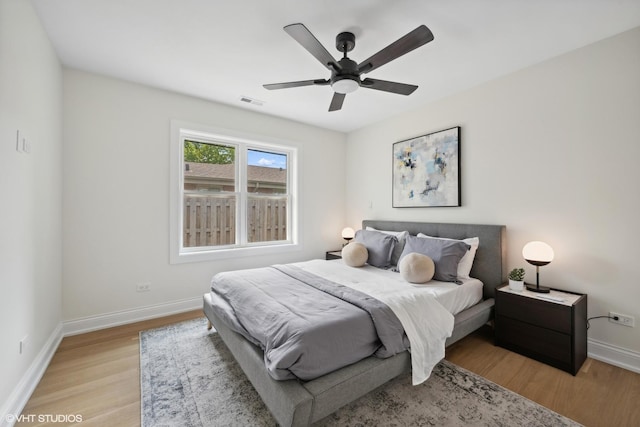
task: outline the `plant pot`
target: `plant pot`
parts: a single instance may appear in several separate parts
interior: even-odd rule
[[[509,279],[509,286],[511,290],[520,292],[521,291],[524,289],[524,281],[517,281]]]

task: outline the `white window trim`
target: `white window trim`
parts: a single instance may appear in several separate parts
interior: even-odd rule
[[[297,251],[301,249],[300,231],[301,227],[300,213],[300,198],[298,192],[298,164],[300,156],[300,148],[295,144],[291,142],[238,131],[175,120],[171,120],[170,149],[170,222],[169,226],[170,238],[170,264],[208,261],[242,257],[277,254]],[[187,133],[234,145],[241,143],[253,148],[264,150],[274,149],[286,152],[290,159],[287,170],[290,189],[290,220],[288,224],[290,239],[286,242],[270,242],[252,243],[241,247],[237,246],[199,250],[182,248],[181,239],[182,239],[183,191],[184,186],[182,169],[184,148],[181,143],[181,137],[183,133]],[[240,212],[244,212],[247,208],[240,206]],[[238,176],[240,185],[244,178]],[[247,161],[239,157],[238,161]]]

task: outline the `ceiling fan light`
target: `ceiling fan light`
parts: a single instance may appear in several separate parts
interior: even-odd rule
[[[355,80],[348,78],[342,78],[344,79],[337,80],[332,83],[332,88],[336,93],[345,94],[351,93],[355,91],[360,87],[359,83]]]

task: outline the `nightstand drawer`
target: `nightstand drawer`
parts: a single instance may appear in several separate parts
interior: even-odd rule
[[[553,360],[545,360],[547,363],[555,361],[559,362],[563,365],[569,365],[571,362],[571,336],[566,334],[561,333],[543,328],[527,323],[512,319],[500,317],[496,319],[500,326],[496,331],[496,339],[498,344],[506,347],[510,347],[526,355],[536,358],[549,358]]]
[[[538,300],[534,298],[525,298],[518,295],[504,293],[500,295],[500,315],[508,317],[524,322],[567,334],[571,333],[572,324],[571,319],[571,308],[560,304],[551,304],[546,301]]]

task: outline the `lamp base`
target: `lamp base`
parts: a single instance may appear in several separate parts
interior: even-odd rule
[[[545,287],[533,285],[527,285],[526,287],[529,291],[541,293],[550,293],[550,289],[549,287]]]

